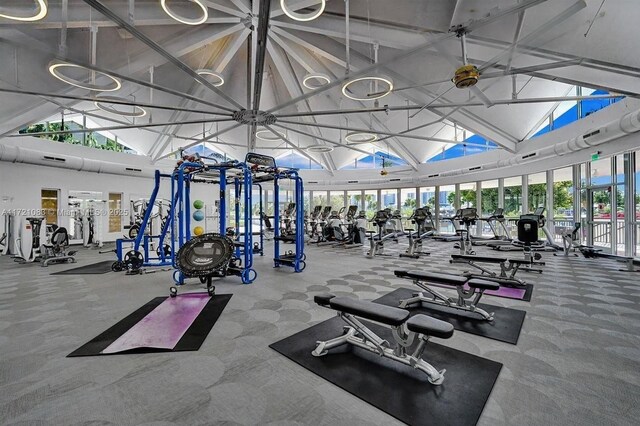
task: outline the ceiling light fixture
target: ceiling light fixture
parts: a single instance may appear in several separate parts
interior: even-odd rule
[[[317,144],[319,145],[312,145],[305,148],[306,152],[319,153],[327,153],[331,152],[335,149],[334,148],[330,146],[323,145]]]
[[[296,21],[309,21],[313,20],[317,18],[324,12],[326,5],[326,0],[320,0],[320,6],[318,10],[312,12],[306,13],[299,13],[294,11],[290,9],[286,6],[286,0],[280,0],[280,4],[281,8],[285,15]]]
[[[99,109],[106,112],[118,115],[129,117],[141,117],[146,115],[147,111],[143,108],[139,106],[135,105],[130,106],[133,107],[133,111],[129,111],[118,109],[118,107],[127,107],[130,105],[113,104],[112,101],[129,101],[126,99],[121,97],[103,96],[98,98],[94,101],[94,105]]]
[[[345,134],[345,141],[351,144],[359,144],[370,143],[374,142],[378,140],[378,135],[368,132],[355,131]]]
[[[34,0],[36,13],[31,16],[20,16],[9,13],[10,8],[6,7],[0,7],[0,18],[5,18],[7,19],[25,22],[30,22],[37,21],[42,19],[46,16],[48,11],[48,7],[47,0]],[[10,12],[15,13],[13,10]]]
[[[256,138],[257,138],[264,141],[277,141],[286,138],[285,134],[277,131],[275,132],[279,134],[277,135],[272,132],[272,131],[265,129],[261,129],[263,130],[258,130],[256,133]]]
[[[358,101],[365,101],[379,99],[391,93],[393,89],[393,82],[390,78],[381,76],[366,76],[351,80],[345,83],[342,88],[342,92],[347,98]],[[374,84],[377,82],[387,86],[385,90],[376,90],[375,93],[371,93],[363,95],[358,95],[348,89],[351,85],[358,82],[370,82]]]
[[[173,19],[181,23],[188,25],[199,25],[205,22],[208,18],[208,8],[198,0],[189,0],[190,2],[195,4],[200,7],[202,11],[202,15],[198,18],[189,18],[181,15],[172,10],[167,3],[167,0],[161,0],[161,5],[164,11]]]
[[[119,79],[108,74],[98,71],[93,71],[81,65],[63,62],[58,62],[54,61],[49,63],[48,68],[49,71],[54,77],[67,84],[80,88],[93,91],[103,92],[118,91],[121,87],[121,83]],[[76,68],[83,69],[90,73],[93,72],[98,76],[103,76],[112,80],[111,84],[102,86],[74,79],[61,73],[60,70],[66,68]]]
[[[194,72],[206,78],[207,77],[213,77],[214,80],[209,82],[215,87],[218,87],[223,85],[225,81],[222,75],[216,72],[210,70],[204,69],[199,69]]]
[[[331,81],[328,75],[321,73],[311,73],[306,75],[303,79],[302,83],[307,89],[315,90],[322,87],[331,82]]]

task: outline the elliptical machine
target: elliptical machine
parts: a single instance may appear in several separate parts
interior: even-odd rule
[[[366,238],[366,234],[367,220],[366,216],[365,211],[361,210],[358,215],[359,216],[353,218],[352,222],[349,229],[349,234],[348,241],[345,245],[345,248],[349,248],[358,247],[364,245]],[[350,207],[356,207],[355,205]]]
[[[389,236],[383,236],[385,226],[389,220],[390,216],[389,210],[385,209],[377,212],[371,221],[376,224],[378,230],[377,237],[374,231],[366,231],[369,236],[370,246],[369,250],[366,255],[370,258],[386,255],[384,252],[384,240]]]
[[[408,233],[409,246],[405,252],[400,254],[400,257],[407,257],[417,259],[422,255],[428,255],[431,253],[422,251],[423,243],[423,238],[433,234],[434,230],[425,231],[426,227],[425,225],[427,220],[431,218],[431,213],[428,206],[415,209],[409,219],[410,221],[416,225],[416,229],[405,229]]]
[[[454,244],[454,248],[460,249],[460,255],[474,255],[475,253],[470,235],[470,227],[475,224],[478,219],[477,210],[476,208],[460,208],[459,222],[464,228],[459,229],[456,231],[460,237],[460,241]]]

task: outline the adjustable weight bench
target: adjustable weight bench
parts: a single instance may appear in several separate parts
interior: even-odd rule
[[[314,300],[318,305],[332,309],[338,312],[338,316],[349,325],[345,327],[342,335],[327,341],[318,341],[315,349],[311,354],[317,357],[326,355],[330,349],[346,344],[352,345],[376,354],[382,357],[388,358],[419,370],[425,373],[429,382],[434,385],[440,385],[444,380],[445,369],[439,371],[421,357],[431,336],[446,339],[451,337],[454,329],[451,324],[422,314],[409,318],[410,314],[407,310],[355,299],[343,297],[337,297],[331,294],[322,294],[314,296]],[[362,323],[359,319],[371,321],[391,329],[395,343],[394,347]],[[407,349],[413,344],[417,337],[419,343],[411,354],[407,354]]]
[[[415,271],[396,270],[394,273],[399,278],[411,279],[417,286],[421,288],[431,296],[430,298],[422,292],[415,293],[413,297],[401,301],[399,307],[406,308],[424,303],[434,304],[454,308],[460,310],[476,313],[481,316],[483,320],[492,321],[494,313],[489,313],[477,306],[485,290],[497,290],[501,287],[498,283],[481,279],[467,277],[458,275]],[[457,298],[448,297],[428,285],[430,284],[455,287],[458,294]],[[465,283],[470,288],[465,290]]]
[[[526,286],[526,282],[516,277],[516,273],[520,270],[542,273],[542,270],[531,268],[532,261],[524,259],[511,259],[495,257],[474,256],[451,254],[450,263],[458,263],[467,264],[481,271],[480,275],[472,272],[465,273],[466,277],[479,278],[496,282],[502,285],[521,288]],[[499,264],[500,270],[499,274],[480,265],[477,263],[484,263]],[[544,262],[537,262],[534,264],[544,265]]]

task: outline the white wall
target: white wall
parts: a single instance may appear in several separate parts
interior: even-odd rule
[[[0,162],[0,211],[7,209],[41,209],[41,189],[59,189],[58,210],[63,211],[68,211],[68,191],[95,191],[101,193],[101,200],[107,200],[110,192],[123,194],[122,203],[123,209],[129,210],[129,194],[146,194],[150,196],[154,183],[153,179],[145,177],[137,177],[77,171],[59,168],[16,163]],[[123,232],[108,233],[108,215],[100,217],[104,241],[113,241],[117,238],[122,237]],[[170,182],[168,181],[159,197],[170,199]],[[58,223],[66,227],[67,220],[60,214]],[[126,215],[122,221],[124,226],[129,224],[129,219]],[[18,220],[14,220],[14,228],[19,227]],[[103,206],[108,211],[108,203]]]

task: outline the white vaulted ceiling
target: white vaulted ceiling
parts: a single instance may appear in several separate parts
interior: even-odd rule
[[[242,158],[249,149],[278,157],[293,150],[331,172],[376,149],[392,153],[414,167],[462,139],[463,132],[478,134],[512,153],[575,86],[598,88],[632,97],[640,97],[640,47],[630,30],[640,18],[635,0],[457,0],[328,0],[323,14],[313,21],[296,21],[283,14],[278,0],[201,0],[208,10],[208,19],[201,25],[186,25],[169,17],[159,1],[49,0],[47,17],[34,23],[0,19],[0,134],[12,136],[23,126],[61,114],[86,114],[97,127],[113,128],[111,132],[140,153],[159,160],[180,148],[205,143],[236,158]],[[148,115],[138,118],[123,117],[99,110],[89,100],[99,94],[68,85],[52,77],[46,66],[54,60],[86,65],[119,76],[123,86],[118,91],[106,93],[145,106]],[[364,76],[383,76],[392,80],[396,89],[433,82],[436,83],[394,92],[377,100],[355,101],[343,96],[342,82]],[[474,90],[456,88],[449,80],[462,62],[461,39],[449,29],[459,25],[465,28],[467,62],[478,66],[483,74]],[[240,124],[231,115],[242,109],[273,112],[276,121],[267,127],[286,135],[285,140],[269,141],[254,138],[253,132],[266,129],[259,123]],[[374,144],[347,146],[344,136],[352,130],[370,130],[382,139]],[[305,74],[321,73],[329,77],[333,87],[311,90],[301,85]],[[192,71],[205,68],[219,73],[225,80],[222,86],[205,85],[195,79]],[[201,9],[188,0],[166,0],[171,9],[187,17],[197,17]],[[285,0],[292,9],[305,13],[317,8],[318,0]],[[325,145],[334,148],[330,153],[306,152],[306,146]],[[28,8],[29,1],[3,1],[0,5]],[[266,6],[270,11],[266,32],[262,27],[267,21]],[[349,4],[349,20],[345,16],[345,4]],[[95,55],[92,51],[92,33],[95,40]]]

